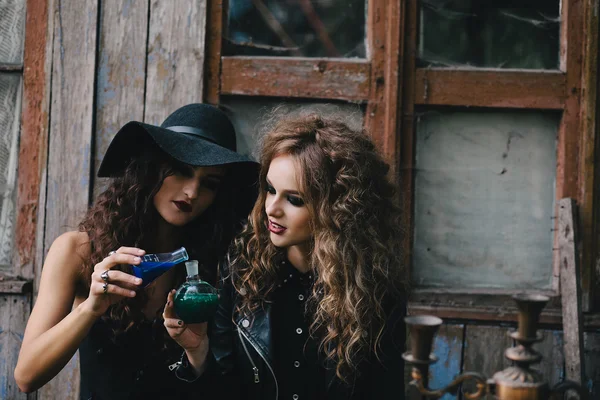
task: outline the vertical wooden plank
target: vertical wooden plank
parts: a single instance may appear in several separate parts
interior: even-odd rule
[[[585,33],[583,47],[582,95],[580,109],[580,130],[582,137],[582,143],[580,153],[580,193],[579,210],[582,245],[581,281],[583,297],[590,299],[584,302],[582,312],[592,311],[600,298],[594,292],[594,288],[598,283],[600,277],[594,268],[600,255],[598,244],[600,237],[600,220],[596,211],[600,205],[600,187],[597,183],[600,169],[596,167],[599,144],[596,139],[598,107],[597,100],[597,84],[599,39],[598,15],[599,1],[584,1],[584,17],[583,28]]]
[[[2,311],[0,314],[0,354],[3,354],[0,358],[0,399],[27,399],[27,395],[19,391],[14,378],[14,370],[22,341],[23,334],[29,313],[30,301],[28,295],[2,295],[0,298],[0,308]]]
[[[541,372],[543,377],[549,384],[552,387],[564,379],[565,375],[564,366],[564,346],[563,334],[561,331],[551,330],[541,330],[544,337],[543,341],[540,342],[533,345],[533,349],[539,352],[543,358],[541,363],[537,365],[533,365],[533,368],[537,369]]]
[[[600,398],[600,331],[593,332],[586,332],[584,335],[585,346],[584,344],[584,359],[586,376],[583,386],[589,390],[590,395],[590,399],[596,399]]]
[[[581,290],[579,278],[579,255],[577,250],[578,230],[576,207],[573,199],[567,198],[560,200],[558,204],[558,255],[560,262],[560,285],[562,308],[562,316],[564,336],[564,345],[566,378],[581,383],[583,375],[582,366],[583,344],[583,320],[581,306]]]
[[[439,361],[431,366],[429,376],[430,388],[437,389],[447,386],[457,376],[461,373],[463,343],[464,337],[464,325],[442,325],[434,341],[433,351],[438,358]],[[440,399],[444,400],[457,399],[457,396],[446,394]]]
[[[559,141],[557,173],[557,199],[568,197],[578,198],[578,156],[578,145],[580,141],[579,122],[579,112],[581,92],[581,84],[582,62],[581,52],[583,47],[583,0],[562,0],[560,51],[560,69],[566,73],[566,96],[562,122],[559,132]]]
[[[53,49],[52,100],[50,111],[50,122],[47,189],[45,240],[46,249],[57,236],[67,230],[76,229],[78,223],[88,206],[90,192],[91,156],[94,85],[94,76],[96,60],[98,9],[97,0],[57,0],[53,11],[55,32]],[[76,354],[60,374],[41,389],[38,393],[38,398],[60,399],[79,399],[79,372],[78,357]]]
[[[55,5],[57,0],[45,0],[47,12],[47,30],[45,48],[46,55],[45,62],[45,91],[42,106],[43,120],[45,124],[40,141],[41,147],[39,154],[40,172],[41,177],[38,198],[37,217],[35,234],[36,238],[35,245],[34,277],[32,299],[32,305],[36,301],[45,254],[45,229],[47,186],[48,155],[50,122],[51,92],[54,39],[54,13]],[[35,4],[37,0],[31,0]],[[29,398],[34,398],[31,394]]]
[[[512,346],[512,339],[508,336],[509,328],[501,326],[486,326],[468,325],[466,328],[465,337],[463,371],[471,371],[481,373],[490,379],[495,372],[501,371],[510,365],[510,361],[505,358],[504,354],[506,349]]]
[[[34,279],[35,251],[36,241],[40,239],[36,232],[38,217],[42,175],[45,165],[47,147],[48,111],[49,92],[46,90],[49,76],[47,73],[49,60],[47,42],[49,36],[48,27],[48,9],[46,0],[28,0],[26,17],[23,82],[23,96],[20,137],[17,202],[16,213],[16,250],[14,254],[14,274],[29,279]]]
[[[401,240],[404,251],[403,265],[412,266],[412,248],[414,233],[414,167],[415,121],[414,97],[415,89],[416,59],[417,33],[417,17],[418,7],[417,0],[408,0],[405,2],[404,35],[403,73],[401,88],[402,88],[401,127],[398,176],[401,208],[408,211],[403,214],[403,223],[406,233]],[[409,267],[408,273],[410,279],[410,267]]]
[[[204,98],[205,102],[216,105],[220,104],[221,76],[221,58],[223,25],[226,18],[227,0],[207,0],[207,6],[206,39],[205,50],[206,58],[204,80],[205,89],[204,90]]]
[[[204,48],[205,41],[206,7],[206,0],[152,0],[150,7],[149,41],[147,75],[145,122],[159,125],[174,110],[186,104],[194,102],[202,102],[203,96]]]
[[[398,110],[402,107],[401,86],[402,64],[399,60],[404,48],[403,33],[405,2],[378,0],[368,1],[368,10],[367,37],[369,57],[371,62],[370,93],[365,118],[365,126],[389,163],[395,173],[398,167],[399,144],[398,135]]]
[[[580,173],[580,155],[582,136],[580,129],[580,105],[581,95],[582,55],[584,32],[582,28],[584,22],[583,17],[583,0],[562,0],[561,12],[560,63],[560,69],[566,73],[566,94],[563,112],[558,134],[556,190],[556,200],[568,197],[579,200],[583,200],[579,189]],[[587,310],[589,302],[589,297],[586,293],[582,300]],[[557,272],[561,268],[555,256],[554,271]],[[557,280],[554,286],[558,286]]]
[[[438,361],[430,367],[428,376],[429,382],[429,387],[435,390],[447,386],[461,372],[463,343],[464,335],[464,325],[442,325],[439,330],[435,338],[432,351],[437,356]],[[405,377],[406,397],[411,400],[420,400],[421,397],[417,389],[407,384],[411,381],[410,375],[412,368],[410,365],[406,364],[405,369]],[[446,394],[440,399],[444,400],[457,399],[457,397],[450,394]]]
[[[93,195],[96,196],[105,189],[106,180],[95,178],[96,174],[108,145],[120,127],[131,120],[142,121],[144,117],[144,101],[147,33],[148,23],[148,1],[120,0],[113,0],[102,3],[100,21],[98,63],[96,97],[96,110],[95,155]]]

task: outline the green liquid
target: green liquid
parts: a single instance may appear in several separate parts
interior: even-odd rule
[[[193,290],[186,292],[182,291],[177,293],[174,300],[174,307],[178,317],[188,324],[191,323],[201,323],[211,320],[215,315],[218,304],[218,295],[215,293],[199,293]]]

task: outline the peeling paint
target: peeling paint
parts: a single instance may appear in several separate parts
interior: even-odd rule
[[[461,349],[462,343],[462,337],[450,336],[445,336],[440,334],[436,336],[434,343],[433,351],[440,360],[431,366],[430,371],[430,387],[436,389],[444,387],[450,383],[461,371],[461,359],[462,353]],[[450,394],[445,394],[441,399],[443,400],[456,399],[457,397]]]

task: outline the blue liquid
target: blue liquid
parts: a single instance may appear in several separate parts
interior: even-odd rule
[[[138,265],[132,265],[133,272],[135,276],[143,280],[143,286],[146,286],[178,263],[170,262],[143,262]]]

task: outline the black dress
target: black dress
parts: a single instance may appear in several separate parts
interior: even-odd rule
[[[100,319],[94,325],[87,336],[79,346],[81,383],[80,390],[80,399],[108,399],[112,400],[127,399],[177,399],[196,398],[199,394],[197,384],[177,379],[168,367],[180,359],[182,352],[181,348],[172,345],[170,349],[164,349],[164,328],[160,319],[153,322],[147,321],[115,338],[107,322]]]

